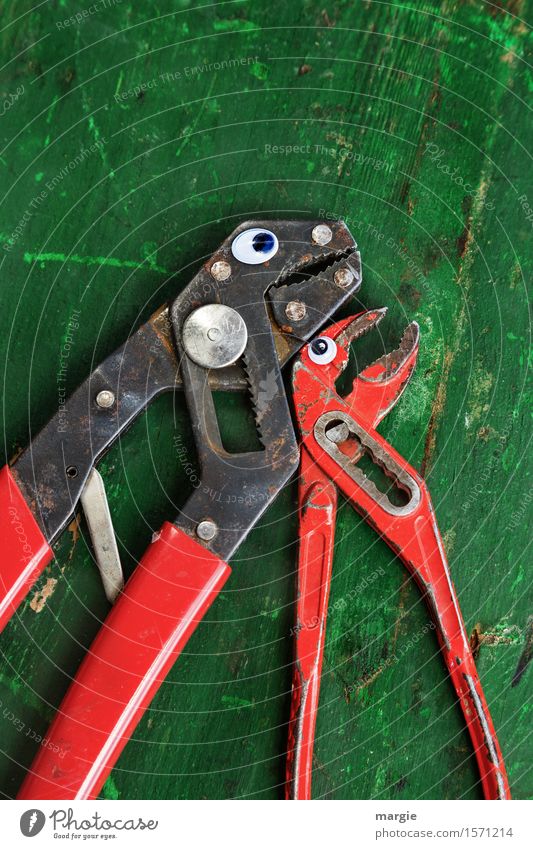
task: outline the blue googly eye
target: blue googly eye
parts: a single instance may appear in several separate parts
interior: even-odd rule
[[[268,230],[260,228],[251,228],[238,235],[233,242],[231,248],[233,256],[239,261],[245,264],[258,264],[263,263],[271,259],[277,252],[279,248],[278,240],[274,233]]]
[[[323,365],[327,364],[333,361],[337,352],[337,346],[333,339],[326,337],[319,337],[311,342],[308,347],[308,354],[312,362]]]

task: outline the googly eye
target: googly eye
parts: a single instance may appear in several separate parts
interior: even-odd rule
[[[279,243],[275,234],[268,230],[260,228],[251,228],[238,235],[233,242],[231,248],[233,256],[239,261],[246,264],[258,264],[263,263],[271,259],[277,252],[279,248]]]
[[[308,348],[308,353],[311,361],[317,364],[324,365],[332,362],[336,355],[337,351],[337,346],[333,339],[326,337],[319,337],[311,342]]]

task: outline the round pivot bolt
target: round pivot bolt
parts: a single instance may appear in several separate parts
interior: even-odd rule
[[[212,540],[215,536],[218,530],[216,524],[211,520],[202,520],[198,525],[196,529],[197,536],[204,541],[208,541]]]
[[[212,277],[219,282],[223,282],[229,278],[231,274],[231,267],[229,263],[223,260],[214,262],[210,269]]]
[[[325,435],[329,441],[335,444],[341,444],[347,440],[350,434],[348,426],[344,422],[340,422],[326,428]]]
[[[316,244],[321,245],[328,245],[332,238],[332,230],[326,225],[322,224],[314,227],[312,231],[312,239]]]
[[[294,300],[296,301],[290,301],[287,305],[285,311],[287,318],[292,321],[300,321],[306,316],[307,310],[306,306],[303,302]]]
[[[351,284],[354,279],[354,274],[350,269],[345,267],[337,270],[334,275],[334,280],[335,284],[341,288],[347,288]]]
[[[107,409],[113,406],[115,402],[115,396],[113,392],[109,390],[102,390],[97,394],[96,399],[96,403],[100,408]]]
[[[198,308],[188,316],[183,325],[182,334],[182,342],[188,356],[199,365],[205,368],[222,368],[232,364],[242,355],[247,343],[247,330],[246,325],[239,313],[230,307],[220,304],[209,304]]]

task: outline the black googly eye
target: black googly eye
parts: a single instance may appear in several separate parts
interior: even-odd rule
[[[239,261],[246,264],[259,264],[267,261],[273,257],[277,252],[279,248],[278,240],[275,234],[268,230],[260,228],[252,228],[243,232],[236,237],[232,244],[231,250],[234,257]]]
[[[330,363],[334,359],[337,352],[337,346],[333,339],[326,337],[319,337],[312,341],[308,347],[309,356],[312,362],[323,365]]]

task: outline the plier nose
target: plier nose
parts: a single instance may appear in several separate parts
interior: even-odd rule
[[[374,428],[397,402],[408,384],[416,363],[419,346],[419,326],[414,320],[406,328],[398,347],[391,352],[385,353],[355,376],[350,392],[342,397],[343,405],[351,414],[357,409],[358,416]],[[362,337],[375,330],[386,315],[387,307],[365,311],[355,316],[344,319],[331,326],[303,349],[295,367],[293,386],[297,387],[297,369],[302,368],[324,385],[331,399],[338,394],[336,383],[348,365],[351,345]]]

